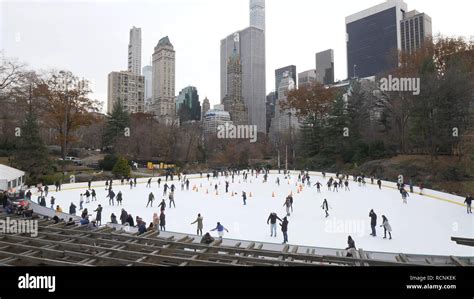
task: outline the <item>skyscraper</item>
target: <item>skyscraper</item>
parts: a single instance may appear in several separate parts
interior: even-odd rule
[[[351,15],[345,18],[346,28],[347,66],[348,77],[366,77],[373,76],[379,73],[389,71],[397,67],[398,63],[397,49],[401,49],[400,24],[404,14],[407,10],[407,5],[401,0],[388,0],[383,3]]]
[[[278,90],[278,98],[276,102],[275,112],[274,116],[271,121],[270,132],[270,137],[274,140],[278,140],[278,136],[281,134],[289,133],[299,131],[300,124],[299,119],[296,114],[296,109],[286,109],[281,112],[281,103],[287,101],[287,92],[292,90],[296,88],[296,84],[291,76],[289,76],[289,72],[285,72],[280,83]]]
[[[145,108],[144,97],[144,92],[145,86],[144,77],[128,71],[122,71],[120,72],[111,72],[108,76],[108,90],[107,109],[107,113],[111,114],[116,103],[119,102],[122,106],[124,110],[130,113],[143,112]]]
[[[313,84],[316,80],[316,71],[315,69],[311,69],[300,73],[298,75],[298,86],[299,88]]]
[[[289,76],[292,78],[296,85],[297,79],[296,65],[291,65],[289,66],[288,66],[275,70],[275,99],[279,98],[278,97],[278,89],[281,81],[285,72],[289,72]]]
[[[133,27],[130,31],[130,35],[128,49],[128,71],[133,73],[137,75],[141,75],[141,28]]]
[[[226,111],[228,111],[231,117],[231,119],[235,125],[248,125],[248,114],[247,109],[245,105],[242,100],[242,66],[240,60],[236,47],[234,45],[233,55],[228,59],[227,68],[227,95],[224,97],[223,102]]]
[[[199,121],[201,118],[201,106],[199,100],[199,96],[196,87],[189,86],[182,89],[179,94],[176,101],[176,110],[180,119],[180,122],[191,121]]]
[[[142,73],[144,77],[145,83],[145,90],[144,94],[145,104],[145,111],[148,111],[150,104],[151,106],[152,98],[152,77],[153,79],[152,73],[153,71],[152,66],[148,65],[142,68]]]
[[[159,40],[152,57],[153,62],[152,63],[152,74],[153,78],[152,83],[152,110],[165,121],[166,124],[171,124],[176,115],[175,98],[175,53],[174,48],[167,36]]]
[[[253,26],[261,29],[265,32],[265,0],[250,0],[249,2],[250,14],[250,26]]]
[[[204,120],[204,116],[210,109],[210,102],[207,97],[203,100],[202,109],[202,113],[201,118],[202,122]]]
[[[316,81],[322,84],[328,85],[334,83],[334,51],[331,49],[329,49],[324,51],[316,53]]]
[[[405,14],[403,19],[400,24],[401,42],[401,49],[409,53],[411,53],[415,51],[421,47],[425,39],[432,36],[432,25],[431,18],[427,15],[414,10]]]

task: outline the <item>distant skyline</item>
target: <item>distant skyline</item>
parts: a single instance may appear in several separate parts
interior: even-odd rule
[[[143,1],[108,0],[90,1],[0,1],[0,47],[6,56],[16,58],[35,70],[66,69],[81,77],[92,80],[93,97],[103,102],[105,112],[107,97],[107,74],[113,71],[127,70],[129,33],[133,25],[142,29],[142,66],[149,65],[153,50],[161,37],[168,36],[176,49],[176,91],[188,86],[196,86],[202,100],[207,96],[212,105],[220,103],[220,40],[233,32],[243,29],[249,25],[249,0],[165,0]],[[335,80],[346,79],[345,17],[385,1],[381,0],[361,0],[357,1],[337,0],[330,1],[308,0],[276,1],[266,0],[266,93],[273,91],[275,69],[294,64],[299,72],[315,68],[315,52],[334,48]],[[406,0],[408,9],[426,13],[433,19],[433,35],[473,37],[474,21],[471,14],[474,9],[474,2],[467,0],[441,1],[419,0]]]

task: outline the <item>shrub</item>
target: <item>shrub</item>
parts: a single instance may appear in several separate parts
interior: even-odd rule
[[[120,157],[117,161],[112,170],[112,173],[117,177],[129,177],[131,172],[131,168],[129,164],[127,159]]]
[[[106,155],[103,160],[99,161],[99,167],[104,170],[108,171],[112,171],[114,167],[118,160],[118,157],[114,155],[108,154],[110,155]]]

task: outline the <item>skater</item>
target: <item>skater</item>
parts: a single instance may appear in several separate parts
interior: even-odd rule
[[[134,187],[136,187],[137,183],[137,178],[136,177],[133,179],[134,183]]]
[[[90,190],[91,189],[91,185],[92,181],[90,178],[88,181],[88,189]]]
[[[322,184],[321,184],[318,180],[314,186],[318,187],[317,188],[317,192],[320,193],[321,193],[321,190],[320,189]]]
[[[162,199],[162,202],[157,206],[160,207],[160,211],[164,212],[163,211],[165,210],[166,206],[165,199]]]
[[[285,201],[283,206],[286,206],[286,216],[290,216],[290,206],[291,208],[290,196],[288,196]]]
[[[111,223],[114,224],[118,224],[116,215],[113,213],[111,215]]]
[[[286,244],[288,241],[288,237],[287,233],[288,227],[288,222],[286,215],[283,219],[282,223],[280,224],[284,239],[282,244]]]
[[[192,221],[191,225],[195,223],[197,223],[197,235],[201,235],[202,237],[203,221],[203,216],[202,218],[201,214],[198,214],[197,218],[193,223]]]
[[[374,238],[376,235],[376,229],[375,229],[377,222],[377,216],[375,212],[371,208],[369,215],[369,216],[371,219],[371,227],[372,233],[369,235],[372,235]]]
[[[228,193],[229,183],[227,180],[225,183],[225,189],[226,191],[224,192]]]
[[[289,197],[290,203],[291,212],[293,213],[293,197],[291,194],[287,197]]]
[[[80,210],[84,209],[83,208],[84,199],[83,198],[83,194],[80,194],[80,204],[79,202],[80,206]]]
[[[386,239],[386,234],[388,231],[389,235],[389,240],[393,239],[392,238],[391,233],[392,230],[387,218],[386,217],[385,215],[382,215],[382,225],[379,226],[384,228],[384,239]]]
[[[93,188],[91,193],[92,199],[92,201],[97,201],[96,194],[95,188],[94,190]]]
[[[76,214],[76,205],[75,207],[74,203],[71,202],[71,204],[69,208],[69,214],[74,215]]]
[[[50,200],[51,209],[54,209],[55,200],[56,199],[52,196]]]
[[[246,192],[242,191],[242,194],[243,204],[246,205],[246,200],[247,196],[246,198]]]
[[[466,204],[467,212],[468,214],[472,213],[471,206],[473,198],[472,197],[470,194],[467,194],[467,195],[464,202]]]
[[[167,183],[165,183],[164,186],[163,196],[166,196],[167,195],[167,191],[169,187]]]
[[[153,179],[149,178],[147,182],[146,188],[150,187],[151,189],[151,180]]]
[[[404,189],[401,189],[400,192],[402,197],[403,203],[407,204],[407,197],[409,196],[408,192]]]
[[[109,182],[107,179],[105,182],[105,190],[108,190]]]
[[[277,231],[276,220],[282,221],[283,220],[279,218],[275,212],[272,212],[269,216],[267,220],[267,223],[268,225],[270,221],[271,235],[271,237],[276,237],[277,235]]]
[[[347,180],[346,179],[344,183],[345,189],[345,191],[350,191],[349,185],[349,181]]]
[[[86,203],[89,203],[90,202],[90,198],[91,192],[90,194],[89,190],[86,190],[85,194],[86,198]]]
[[[164,213],[164,210],[162,210],[160,214],[160,230],[162,231],[166,231],[165,227],[166,223],[166,217]]]
[[[329,191],[331,191],[332,179],[332,178],[327,182],[328,190]]]
[[[46,207],[46,200],[44,196],[42,197],[41,198],[40,205],[44,207]]]
[[[125,185],[124,184],[125,179],[122,175],[121,180],[121,185]]]
[[[150,192],[148,199],[148,201],[146,206],[147,208],[149,204],[152,208],[152,206],[154,198],[154,196],[152,192]]]
[[[113,190],[110,189],[107,196],[106,195],[106,199],[108,196],[109,200],[109,205],[113,205],[112,206],[114,205],[115,192],[114,194]]]
[[[186,184],[185,182],[186,188],[186,190],[189,191],[189,183],[190,183],[189,179],[186,179]]]
[[[59,185],[59,181],[55,181],[55,185],[56,189],[55,191],[58,192],[59,189],[60,191]]]
[[[171,208],[171,204],[173,204],[173,207],[176,208],[174,198],[174,192],[170,192],[169,197],[169,208]]]
[[[336,181],[334,181],[333,186],[333,193],[334,191],[338,192],[338,182]]]
[[[118,205],[122,205],[123,196],[121,191],[119,191],[117,195],[117,203]]]
[[[45,197],[49,196],[48,195],[49,187],[47,184],[44,188],[45,193]]]
[[[130,187],[131,190],[133,187],[133,181],[131,180],[129,181]]]
[[[158,184],[158,188],[160,188],[161,180],[161,178],[158,178],[157,182]]]
[[[214,231],[217,230],[218,232],[219,237],[222,241],[222,239],[224,235],[224,230],[228,232],[229,232],[227,228],[225,228],[222,224],[221,226],[220,222],[217,222],[217,226],[213,229],[210,231]]]
[[[380,190],[381,188],[382,182],[380,178],[377,180],[377,184],[379,187]]]
[[[276,182],[279,187],[280,185],[280,180],[278,176]]]
[[[351,257],[353,256],[351,252],[349,251],[356,250],[356,248],[355,243],[351,236],[348,236],[348,247],[345,249],[348,251],[346,255],[346,257]]]
[[[329,208],[328,203],[326,199],[324,199],[322,206],[321,206],[323,210],[324,210],[326,215],[325,217],[327,218],[329,216],[328,211]]]
[[[102,208],[100,204],[99,204],[96,210],[94,211],[97,212],[96,215],[96,221],[98,226],[101,225],[101,216]]]

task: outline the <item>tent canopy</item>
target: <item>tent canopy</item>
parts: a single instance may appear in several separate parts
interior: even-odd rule
[[[15,180],[25,175],[25,172],[2,164],[0,164],[0,180],[5,180],[10,181]]]

